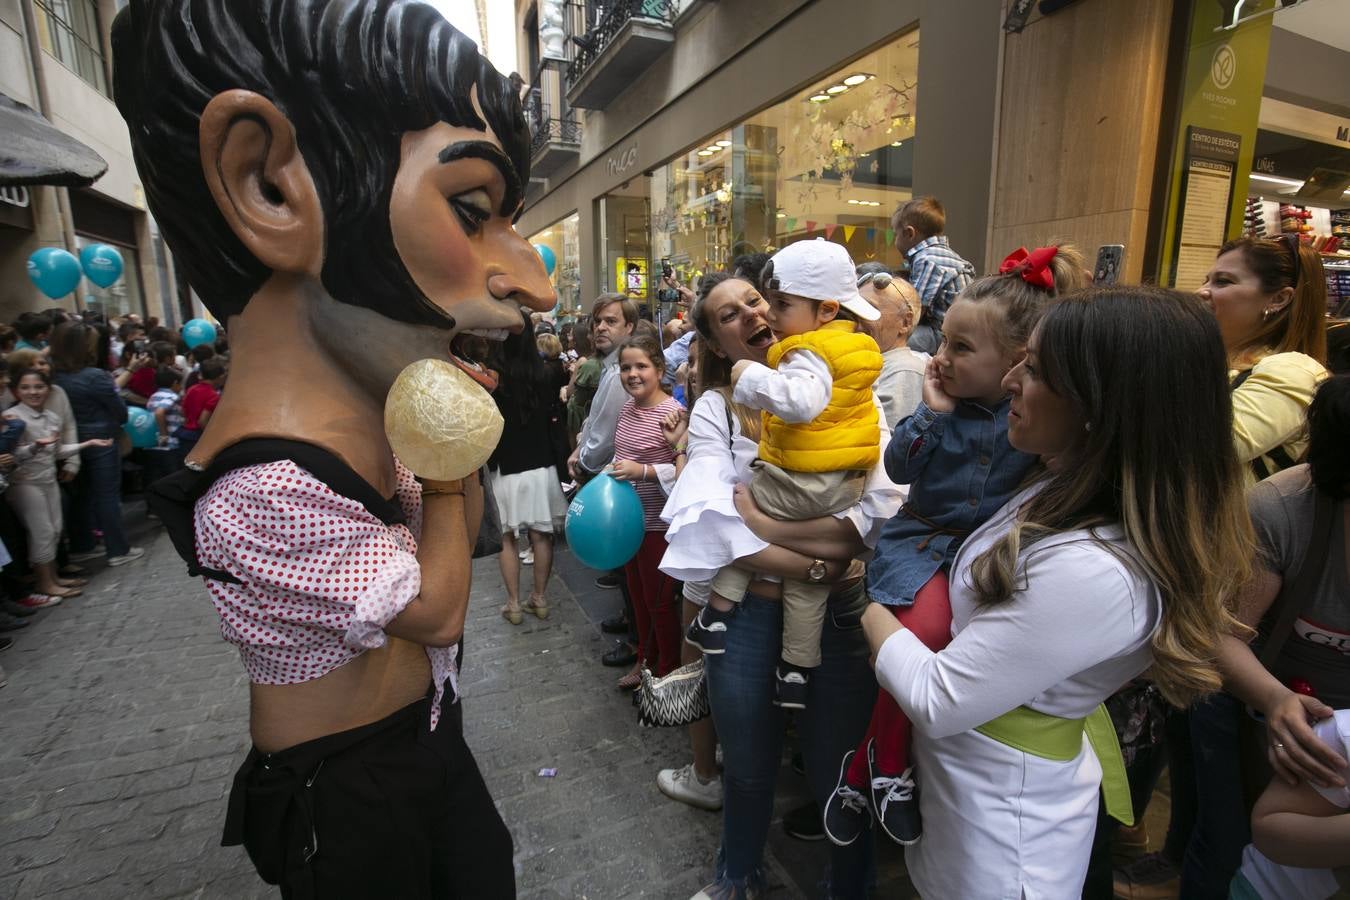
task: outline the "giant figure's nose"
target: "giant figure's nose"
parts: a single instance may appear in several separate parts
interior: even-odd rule
[[[547,312],[557,304],[556,294],[542,260],[530,244],[512,230],[497,245],[497,259],[492,261],[492,270],[496,273],[488,277],[488,288],[492,295],[500,300],[510,298],[534,311]]]

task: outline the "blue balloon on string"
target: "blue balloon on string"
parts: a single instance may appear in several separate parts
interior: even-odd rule
[[[181,332],[183,340],[189,349],[204,344],[212,344],[216,339],[216,329],[209,321],[202,319],[192,319],[184,324]]]
[[[105,289],[111,286],[122,276],[124,269],[123,259],[119,251],[107,244],[89,244],[80,251],[80,262],[85,276],[94,284]]]
[[[152,448],[157,446],[159,431],[155,416],[143,408],[137,407],[128,407],[128,416],[124,429],[130,438],[133,448]]]
[[[533,246],[539,255],[544,264],[547,274],[551,276],[556,268],[556,256],[553,250],[545,244],[534,244]]]
[[[52,299],[59,299],[71,293],[78,286],[81,275],[80,263],[75,256],[63,249],[52,247],[44,247],[34,252],[27,261],[27,271],[30,278],[42,293]]]
[[[567,509],[565,528],[568,544],[574,555],[587,566],[601,570],[615,569],[629,561],[637,552],[645,535],[644,515],[641,501],[631,483],[617,481],[606,474],[601,474],[585,485],[577,494]]]

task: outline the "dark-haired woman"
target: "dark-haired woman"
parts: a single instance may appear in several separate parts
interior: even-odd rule
[[[98,558],[94,530],[101,530],[109,566],[119,566],[143,557],[145,551],[128,543],[121,508],[121,455],[115,443],[127,418],[127,408],[112,377],[104,366],[109,339],[106,326],[91,326],[80,323],[66,323],[53,332],[50,351],[55,383],[65,391],[74,413],[80,442],[112,440],[111,444],[94,443],[81,451],[82,467],[73,485],[74,501],[68,532],[72,563]]]
[[[1224,244],[1198,295],[1214,315],[1223,339],[1233,390],[1233,430],[1239,456],[1252,469],[1248,484],[1294,464],[1305,446],[1304,416],[1317,386],[1326,376],[1326,282],[1319,254],[1292,234],[1273,239],[1244,238]]]
[[[850,572],[850,561],[876,542],[882,525],[898,511],[902,497],[879,463],[869,475],[861,503],[842,513],[797,523],[770,520],[751,505],[738,509],[735,488],[747,481],[758,450],[759,416],[730,402],[732,364],[745,359],[763,363],[775,339],[766,322],[767,304],[755,285],[743,278],[718,272],[704,277],[690,315],[698,332],[698,399],[690,413],[687,435],[688,461],[662,514],[669,523],[668,546],[661,570],[689,582],[709,582],[721,566],[736,563],[757,572],[727,631],[727,653],[706,657],[709,699],[724,755],[723,830],[714,881],[696,895],[697,900],[742,900],[764,890],[763,852],[773,814],[773,799],[782,756],[784,713],[774,702],[776,668],[782,649],[781,577],[799,577],[819,563],[826,567],[825,581],[834,583],[821,636],[822,664],[810,682],[808,709],[797,721],[811,793],[821,806],[836,787],[839,759],[864,733],[877,690],[867,666],[867,650],[858,622],[867,600],[860,580],[861,566]],[[830,846],[829,891],[836,898],[865,897],[872,879],[872,842],[861,840],[848,847]],[[890,432],[882,428],[879,448],[884,449]]]
[[[1143,287],[1071,296],[1051,306],[1031,338],[1026,358],[1004,380],[1012,394],[1008,439],[1017,449],[1047,458],[1047,472],[967,538],[951,569],[952,643],[932,652],[885,610],[872,605],[863,616],[879,679],[915,723],[914,752],[925,777],[920,798],[926,838],[906,851],[907,868],[923,897],[1075,897],[1083,883],[1103,784],[1109,809],[1129,818],[1129,794],[1109,717],[1100,704],[1124,683],[1150,668],[1165,697],[1181,706],[1218,687],[1216,626],[1231,621],[1225,606],[1246,577],[1251,531],[1242,500],[1242,472],[1231,441],[1231,414],[1220,338],[1212,318],[1184,295]],[[1141,370],[1133,347],[1155,350],[1154,364]]]
[[[501,439],[488,464],[489,480],[500,518],[502,537],[499,564],[508,598],[500,613],[510,623],[517,626],[524,620],[519,595],[521,562],[515,541],[518,530],[526,528],[533,556],[533,586],[523,610],[546,619],[550,609],[545,593],[552,566],[554,524],[567,514],[555,465],[555,451],[550,442],[550,422],[560,416],[558,394],[565,381],[558,369],[550,368],[539,354],[532,324],[526,315],[522,333],[509,337],[492,365],[502,376],[493,395],[505,422]]]
[[[1183,897],[1221,897],[1241,862],[1243,849],[1251,840],[1245,787],[1252,789],[1263,774],[1237,752],[1244,704],[1265,719],[1265,755],[1277,776],[1294,785],[1305,779],[1324,787],[1341,787],[1344,761],[1314,736],[1309,723],[1350,707],[1350,581],[1347,513],[1350,483],[1350,376],[1339,376],[1322,384],[1309,408],[1307,463],[1280,472],[1252,487],[1247,497],[1259,548],[1253,577],[1238,599],[1237,616],[1245,627],[1223,636],[1219,658],[1227,690],[1191,712],[1191,731],[1195,752],[1194,779],[1197,809],[1195,826],[1187,844],[1181,878]],[[1326,548],[1325,562],[1310,594],[1280,597],[1316,545]],[[1299,606],[1290,630],[1278,636],[1272,633],[1277,599]],[[1283,640],[1277,658],[1268,670],[1257,656],[1271,639]]]

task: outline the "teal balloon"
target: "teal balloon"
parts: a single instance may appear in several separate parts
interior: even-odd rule
[[[107,244],[89,244],[81,250],[79,260],[85,276],[93,283],[102,288],[108,288],[121,278],[124,270],[123,260],[119,251]]]
[[[59,299],[71,293],[79,283],[81,275],[80,263],[74,255],[62,249],[51,247],[44,247],[34,252],[27,261],[27,271],[30,278],[42,293],[52,299]]]
[[[535,244],[534,247],[544,264],[547,274],[551,276],[555,270],[556,264],[556,256],[553,250],[545,244]]]
[[[618,568],[634,557],[644,538],[644,515],[641,501],[632,485],[602,473],[585,485],[573,499],[567,510],[565,528],[568,544],[574,555],[588,567],[603,570]]]
[[[216,329],[210,322],[203,319],[192,319],[184,324],[181,332],[184,342],[190,349],[199,345],[213,343],[216,339]]]
[[[153,414],[140,407],[128,407],[128,419],[123,427],[135,448],[152,448],[157,446],[158,438],[158,426]]]

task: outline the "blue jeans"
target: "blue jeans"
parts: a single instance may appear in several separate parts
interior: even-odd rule
[[[121,453],[115,442],[107,448],[92,447],[81,450],[82,466],[76,481],[74,516],[69,533],[71,553],[91,552],[96,542],[93,532],[95,528],[101,530],[109,558],[128,554],[129,545],[122,519],[121,500]]]
[[[1197,807],[1195,823],[1186,850],[1182,871],[1180,896],[1189,900],[1221,900],[1228,897],[1230,884],[1240,865],[1243,848],[1251,842],[1250,819],[1242,788],[1244,783],[1241,763],[1239,722],[1246,713],[1241,702],[1221,691],[1194,705],[1189,712]]]
[[[750,593],[738,604],[728,625],[726,653],[705,657],[710,704],[724,755],[724,830],[717,865],[717,882],[742,898],[747,890],[764,888],[761,859],[773,811],[774,788],[781,763],[784,728],[783,710],[774,705],[776,668],[781,654],[782,604]],[[864,736],[878,690],[860,620],[867,603],[860,583],[830,598],[821,638],[822,664],[811,672],[807,708],[796,717],[810,789],[821,809],[836,786],[842,758]],[[834,898],[864,898],[875,874],[870,832],[846,849],[831,845],[830,896]]]

